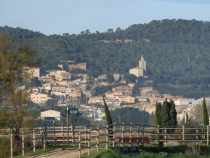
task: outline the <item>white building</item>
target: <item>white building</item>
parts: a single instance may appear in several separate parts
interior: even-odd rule
[[[40,115],[41,119],[49,118],[53,118],[57,120],[60,120],[61,118],[61,113],[57,111],[53,110],[49,110],[41,112],[41,117]]]
[[[197,104],[197,100],[196,100],[192,98],[179,98],[175,100],[174,101],[175,105],[178,106],[182,105],[183,106],[187,106],[196,105]]]
[[[139,62],[139,66],[137,67],[136,67],[129,69],[129,74],[135,75],[137,77],[143,77],[144,75],[144,71],[146,71],[146,59],[145,61],[143,56],[141,56],[141,58]]]
[[[197,98],[197,103],[200,105],[202,105],[204,97],[203,99],[203,97],[198,99]],[[206,97],[205,100],[207,105],[210,105],[210,97]]]

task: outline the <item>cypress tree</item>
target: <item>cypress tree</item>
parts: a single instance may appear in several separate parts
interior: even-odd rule
[[[170,109],[171,123],[170,125],[173,126],[177,126],[177,113],[175,108],[175,104],[173,100],[170,100],[170,104],[171,108]]]
[[[205,98],[203,98],[202,108],[203,112],[203,120],[204,126],[208,126],[209,125],[209,121],[208,110],[207,110]]]
[[[161,110],[161,114],[162,118],[161,121],[161,125],[165,127],[170,126],[171,122],[170,109],[170,104],[166,99],[163,103]]]
[[[171,100],[169,103],[166,99],[163,103],[162,107],[161,104],[162,103],[156,103],[156,110],[155,114],[156,120],[156,124],[160,126],[160,127],[173,126],[177,126],[177,113],[176,111],[174,102]]]
[[[155,114],[156,124],[160,126],[161,126],[162,121],[160,120],[162,120],[161,115],[161,103],[159,102],[157,103],[156,104],[156,109]]]
[[[106,121],[108,126],[111,126],[112,124],[112,120],[110,112],[105,100],[105,99],[103,96],[104,108]]]
[[[108,132],[109,138],[112,138],[113,136],[113,128],[111,115],[107,104],[106,103],[104,96],[103,98],[104,106],[105,116],[108,127]]]

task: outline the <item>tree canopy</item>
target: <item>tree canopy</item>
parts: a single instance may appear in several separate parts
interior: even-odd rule
[[[0,27],[0,32],[5,32],[11,35],[16,47],[21,44],[27,42],[31,43],[32,46],[37,49],[39,55],[43,60],[41,67],[45,69],[51,69],[56,68],[60,60],[74,60],[77,62],[86,62],[88,65],[88,73],[94,76],[101,74],[120,73],[128,73],[129,69],[136,66],[142,54],[144,56],[147,62],[147,73],[150,78],[154,80],[154,83],[157,89],[165,93],[171,93],[177,95],[181,95],[189,97],[198,97],[210,95],[208,88],[210,81],[210,44],[210,22],[206,22],[193,20],[171,19],[173,20],[165,19],[158,21],[154,20],[147,24],[139,24],[133,25],[124,30],[119,28],[115,31],[111,29],[106,32],[101,32],[91,33],[90,30],[83,31],[82,33],[77,35],[73,34],[53,35],[47,36],[43,34],[19,28]]]
[[[28,66],[32,66],[35,60],[32,61],[32,58],[34,58],[35,53],[31,48],[29,45],[25,45],[21,46],[18,48],[14,48],[13,45],[12,41],[10,39],[6,34],[0,33],[0,91],[4,93],[2,93],[4,101],[6,102],[8,106],[12,107],[12,109],[8,111],[4,111],[9,109],[0,109],[0,110],[4,112],[3,114],[8,114],[7,117],[8,120],[6,121],[4,126],[9,127],[17,134],[19,133],[20,129],[21,128],[25,126],[26,124],[31,125],[28,121],[32,121],[33,120],[33,116],[32,114],[27,112],[24,108],[24,103],[25,105],[28,101],[28,93],[27,88],[19,88],[24,84],[22,84],[24,80],[26,80],[28,75],[25,73],[24,68]]]
[[[156,119],[156,124],[160,126],[161,127],[171,127],[169,126],[173,127],[177,126],[177,113],[176,111],[174,102],[171,100],[169,101],[165,100],[162,104],[160,103],[156,103],[156,113],[155,111]]]
[[[205,98],[203,98],[202,106],[203,114],[203,125],[205,126],[209,125],[209,119],[208,110],[207,110]]]

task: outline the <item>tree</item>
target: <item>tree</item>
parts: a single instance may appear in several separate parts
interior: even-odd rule
[[[107,82],[109,83],[113,83],[114,82],[114,78],[112,74],[107,74]]]
[[[206,105],[205,97],[204,96],[202,105],[203,115],[203,122],[204,126],[210,125],[209,124],[209,120],[208,111]]]
[[[114,33],[114,30],[110,28],[110,29],[107,30],[107,33]]]
[[[110,112],[107,104],[106,103],[105,99],[103,96],[104,108],[106,121],[108,126],[112,126],[112,120]]]
[[[113,136],[113,128],[111,115],[107,104],[106,103],[104,96],[103,98],[104,106],[105,116],[108,127],[108,132],[109,138],[112,138]]]
[[[34,87],[41,87],[42,86],[42,82],[36,77],[35,77],[31,79],[31,86]]]
[[[162,103],[158,102],[156,104],[156,109],[155,113],[156,123],[157,125],[161,125],[162,122],[161,119],[162,121],[161,117],[162,119],[161,114],[161,104]]]
[[[177,126],[177,113],[176,111],[174,102],[171,99],[169,103],[166,99],[161,106],[161,103],[160,102],[156,103],[156,113],[155,111],[156,124],[160,126],[161,127],[165,127],[170,126],[174,127]],[[159,142],[159,145],[162,146],[163,144],[163,142]],[[173,132],[173,130],[167,130],[167,132]],[[163,136],[160,136],[160,138],[163,138]],[[159,131],[162,132],[162,130]]]
[[[7,127],[8,123],[8,119],[9,113],[7,112],[9,112],[8,108],[4,108],[6,107],[0,109],[0,128],[4,128]]]
[[[161,127],[174,126],[172,127],[177,126],[177,113],[176,111],[174,102],[172,100],[168,102],[166,99],[161,106],[161,103],[156,103],[156,111],[155,113],[157,126],[158,125]]]
[[[155,114],[156,124],[160,126],[161,128],[162,122],[162,118],[161,107],[161,103],[160,102],[156,102],[156,109]],[[159,142],[159,146],[162,146],[163,144],[163,142]],[[163,136],[160,136],[160,138],[163,138]],[[158,131],[161,132],[162,132],[162,130]]]
[[[172,125],[170,124],[171,122],[171,117],[170,113],[171,105],[170,104],[166,99],[163,103],[163,104],[161,108],[161,117],[162,115],[161,122],[161,126],[165,126],[164,127]]]
[[[177,113],[175,108],[175,104],[173,100],[170,100],[171,108],[170,109],[171,123],[170,121],[171,126],[177,126]]]
[[[32,58],[36,57],[35,56],[34,52],[29,45],[25,45],[22,47],[17,48],[19,49],[15,49],[12,43],[12,42],[6,34],[1,33],[0,36],[0,89],[4,91],[4,97],[8,103],[8,105],[12,106],[12,110],[9,111],[9,115],[8,118],[9,120],[7,126],[11,128],[15,135],[16,140],[20,139],[19,135],[20,131],[20,128],[22,128],[27,120],[31,120],[33,116],[26,111],[23,106],[25,104],[28,102],[28,96],[29,94],[27,89],[23,89],[19,88],[27,77],[28,75],[24,72],[25,67],[33,66],[34,62],[32,62]]]
[[[111,110],[112,121],[118,124],[122,124],[123,123],[128,124],[132,123],[133,124],[149,125],[149,123],[151,123],[152,119],[151,121],[152,114],[151,116],[148,112],[137,109],[139,108],[126,107],[124,108],[118,108],[112,111]]]

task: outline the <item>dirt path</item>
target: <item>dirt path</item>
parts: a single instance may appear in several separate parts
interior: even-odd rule
[[[61,151],[56,151],[48,153],[41,155],[39,155],[31,157],[29,158],[79,158],[79,151],[77,150],[59,150]],[[88,151],[87,149],[83,149],[82,152],[82,154],[85,153],[89,152]]]

